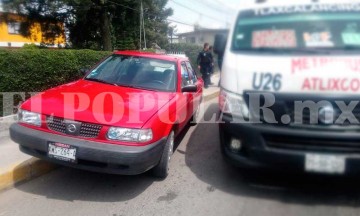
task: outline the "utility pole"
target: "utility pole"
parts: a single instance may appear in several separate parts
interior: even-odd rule
[[[142,50],[142,20],[143,22],[142,17],[142,0],[140,0],[141,4],[140,5],[140,13],[139,22],[140,26],[139,24],[140,32],[139,30],[140,34],[139,33],[140,40],[140,50]]]
[[[143,1],[141,0],[141,23],[142,23],[141,27],[143,31],[144,41],[144,49],[147,49],[146,33],[145,29],[145,25],[144,14]]]
[[[111,38],[111,32],[110,28],[111,24],[110,20],[108,16],[107,6],[106,5],[107,1],[106,0],[102,0],[100,1],[101,13],[100,20],[102,24],[100,27],[102,38],[102,43],[103,49],[107,51],[111,51],[113,50]]]

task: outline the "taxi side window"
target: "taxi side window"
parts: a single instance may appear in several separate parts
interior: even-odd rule
[[[186,62],[186,65],[188,69],[188,71],[191,77],[192,82],[195,83],[197,82],[197,77],[196,73],[193,69],[190,63],[191,62]]]
[[[187,63],[183,62],[181,64],[181,78],[182,82],[181,83],[182,87],[192,84],[192,81],[189,75],[188,68],[187,70],[186,64]]]

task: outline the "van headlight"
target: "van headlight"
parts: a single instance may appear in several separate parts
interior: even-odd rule
[[[41,114],[31,112],[23,110],[19,110],[18,114],[18,118],[19,122],[28,124],[33,125],[40,127],[41,125]]]
[[[107,138],[111,140],[125,141],[128,142],[147,142],[153,139],[153,134],[151,129],[131,129],[127,128],[111,127],[108,132],[107,134]]]
[[[242,96],[226,91],[223,89],[221,89],[219,98],[219,102],[220,110],[225,114],[230,114],[235,117],[243,117],[248,119],[249,117],[249,110]]]

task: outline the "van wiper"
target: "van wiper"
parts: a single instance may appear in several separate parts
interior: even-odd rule
[[[317,48],[300,48],[298,49],[294,49],[293,52],[306,53],[308,53],[313,54],[311,53],[320,54],[318,53],[323,54],[329,54],[330,52],[331,51],[327,49]]]
[[[360,46],[350,45],[344,45],[346,46],[336,47],[330,47],[322,48],[318,48],[319,52],[327,52],[329,53],[334,52],[338,52],[355,51],[360,51]]]
[[[353,45],[347,45],[343,47],[346,49],[359,50],[360,48],[360,46],[356,45],[357,46]]]
[[[247,48],[239,50],[241,51],[260,52],[278,53],[286,54],[291,53],[324,53],[325,50],[310,48],[312,49],[306,48],[298,48],[294,49],[294,48],[289,49],[275,48],[271,48],[261,47],[259,48]]]
[[[360,51],[360,46],[352,45],[346,45],[342,47],[329,48],[332,50],[339,51]]]
[[[258,48],[242,48],[238,50],[241,51],[245,51],[260,52],[276,52],[276,53],[280,52],[284,52],[287,50],[283,49],[271,48],[260,47]]]
[[[87,80],[97,82],[111,85],[118,86],[116,83],[112,83],[101,79],[93,78],[87,78],[84,80]]]

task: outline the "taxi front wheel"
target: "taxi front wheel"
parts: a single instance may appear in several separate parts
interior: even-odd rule
[[[153,168],[153,174],[154,176],[159,178],[164,179],[168,176],[169,170],[169,164],[173,153],[174,145],[174,131],[171,131],[167,139],[167,140],[162,156],[158,165]]]

